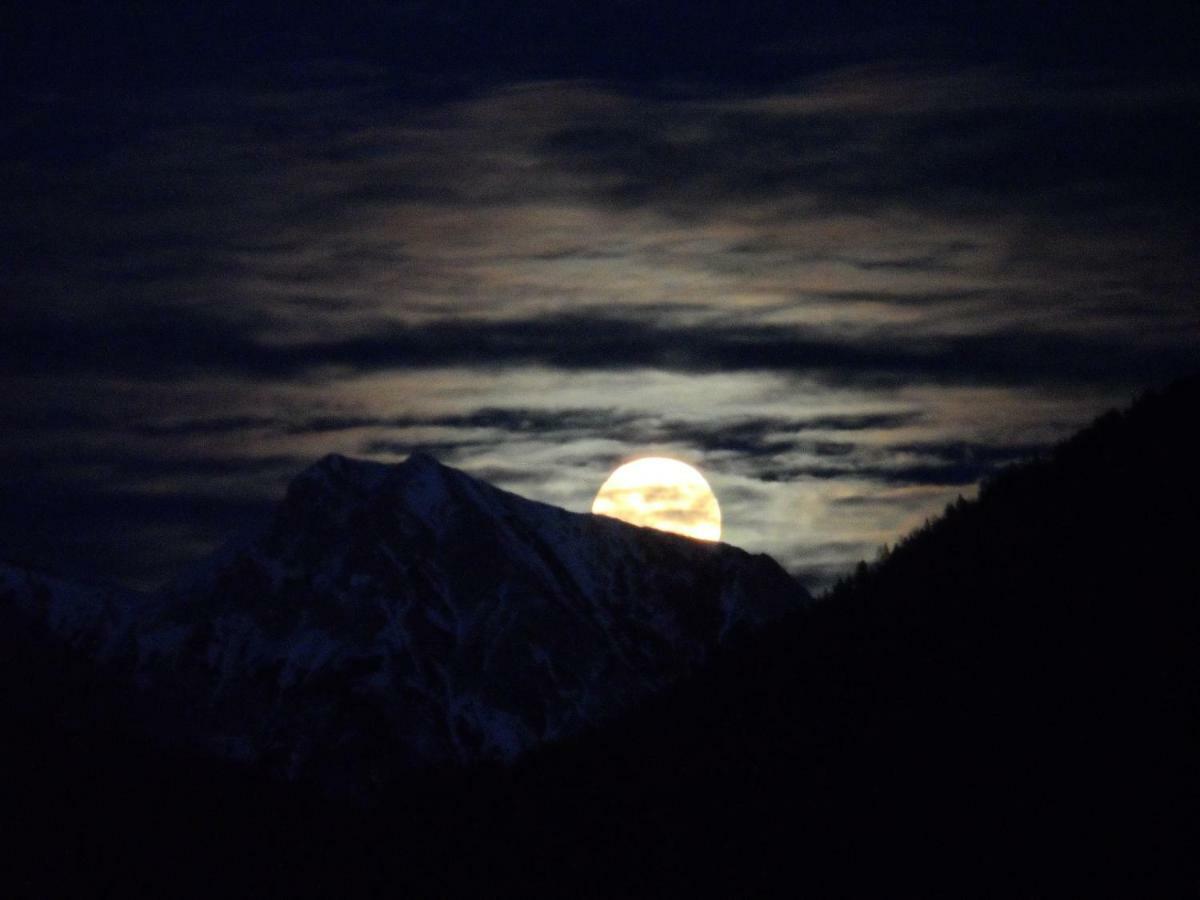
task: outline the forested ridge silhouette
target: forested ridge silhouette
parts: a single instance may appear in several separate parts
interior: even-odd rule
[[[578,791],[610,812],[612,831],[627,836],[619,858],[645,846],[655,874],[692,871],[706,885],[767,887],[791,869],[799,885],[818,884],[829,890],[917,888],[1027,896],[1198,887],[1195,845],[1200,758],[1200,608],[1200,481],[1191,434],[1200,405],[1200,380],[1193,378],[1145,396],[1126,412],[1110,412],[1041,459],[1008,468],[984,484],[976,501],[962,500],[835,587],[815,608],[725,658],[709,672],[576,753],[551,751],[548,769],[559,768],[554,798]]]

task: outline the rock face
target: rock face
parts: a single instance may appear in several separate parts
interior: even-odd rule
[[[807,602],[808,594],[768,557],[564,510],[517,497],[419,454],[392,466],[329,456],[295,478],[271,523],[261,534],[232,545],[127,613],[128,602],[101,621],[76,613],[72,633],[86,631],[88,648],[125,659],[143,690],[178,712],[172,730],[219,753],[265,763],[289,776],[306,775],[366,790],[402,767],[515,757],[535,744],[569,735],[619,712],[689,672],[730,635],[762,625]]]

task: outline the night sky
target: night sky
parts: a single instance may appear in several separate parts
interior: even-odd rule
[[[0,557],[149,588],[265,514],[292,474],[328,451],[398,462],[415,448],[523,495],[582,511],[618,462],[650,452],[698,465],[720,497],[728,542],[771,553],[814,588],[917,525],[1003,463],[1032,455],[1105,409],[1197,366],[1199,229],[1192,197],[1200,138],[1200,84],[1192,60],[1200,13],[1171,4],[751,3],[362,3],[352,9],[251,3],[43,4],[0,23],[4,113],[0,129]]]

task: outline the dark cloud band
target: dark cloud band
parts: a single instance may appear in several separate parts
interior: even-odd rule
[[[279,344],[253,338],[243,326],[190,312],[140,323],[93,322],[11,331],[5,337],[0,373],[14,375],[62,373],[127,375],[145,378],[193,378],[200,374],[232,373],[252,378],[294,378],[329,368],[366,372],[452,367],[479,368],[538,366],[570,370],[654,369],[687,373],[778,372],[820,376],[834,383],[883,382],[890,378],[939,383],[991,384],[1058,383],[1149,383],[1187,372],[1194,363],[1194,349],[1185,343],[1153,350],[1114,336],[1083,337],[1075,334],[1021,330],[904,342],[833,340],[788,327],[758,326],[673,327],[620,318],[568,316],[494,322],[444,321],[409,327],[386,324],[359,336]]]

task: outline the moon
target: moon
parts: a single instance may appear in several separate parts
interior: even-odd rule
[[[721,534],[721,513],[716,497],[704,477],[693,467],[678,460],[662,457],[643,457],[619,466],[602,485],[593,502],[592,513],[705,541],[719,541]]]

